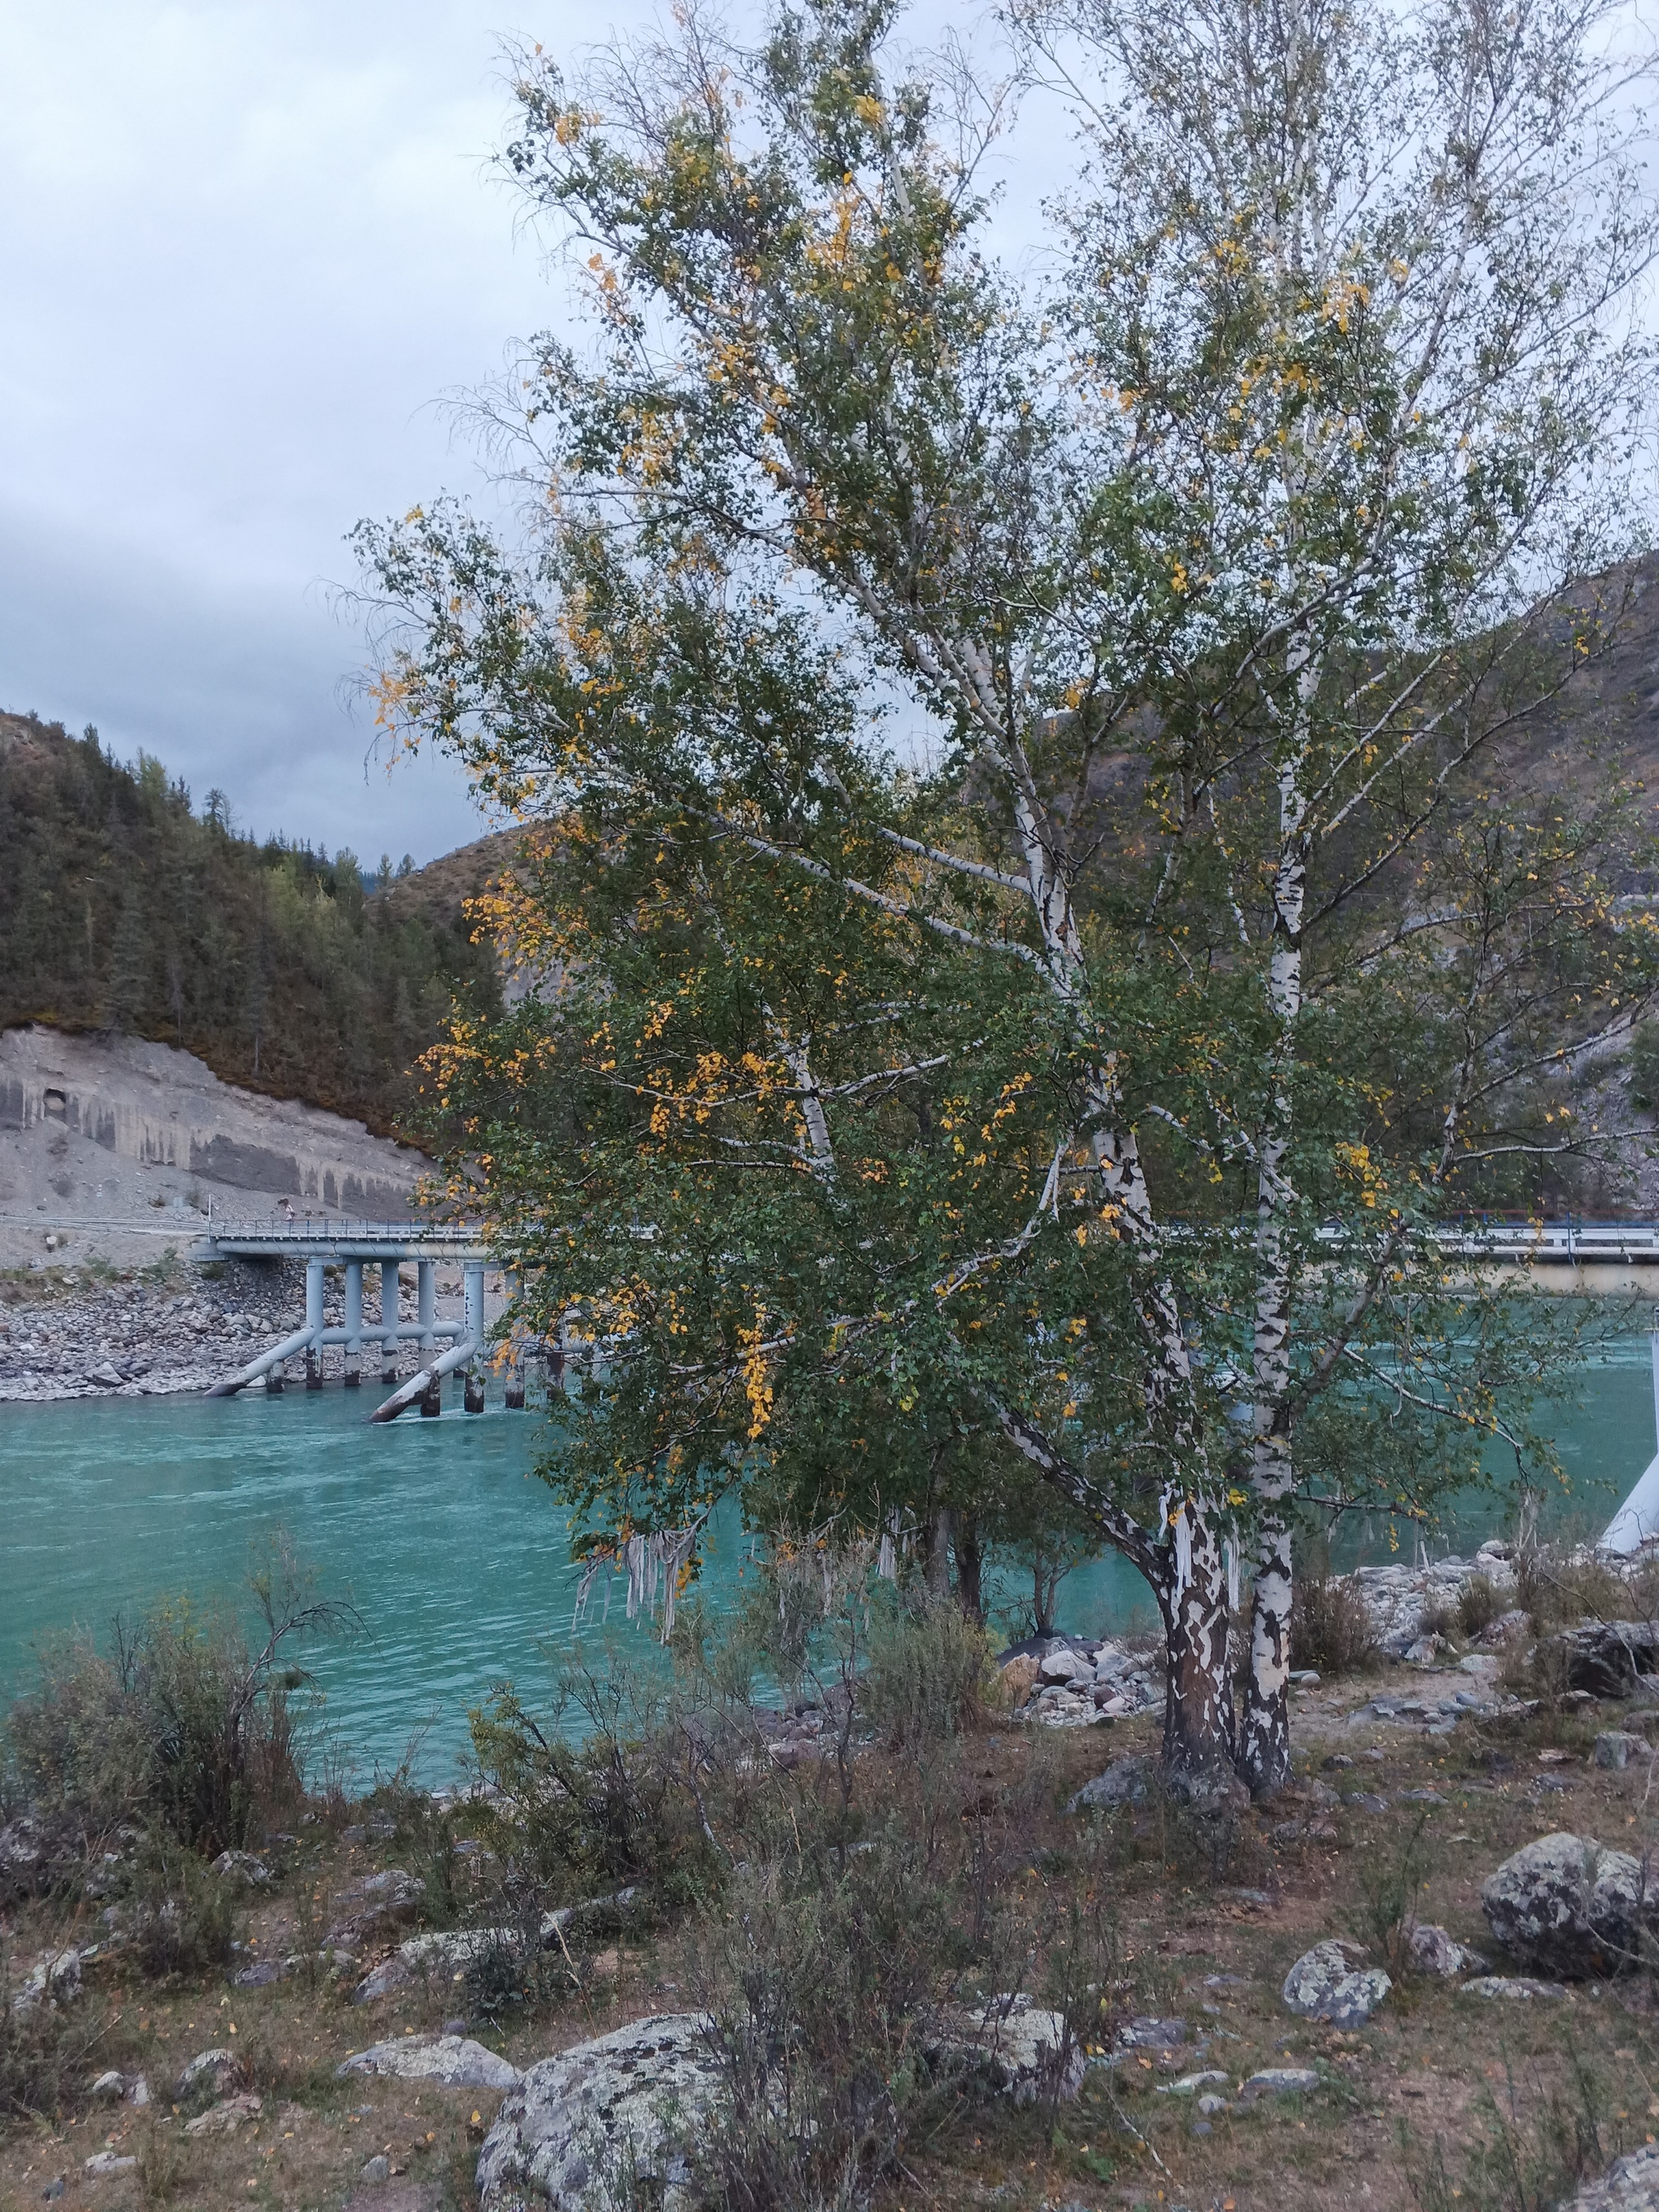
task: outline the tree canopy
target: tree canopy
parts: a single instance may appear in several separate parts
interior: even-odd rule
[[[1653,928],[1617,896],[1639,842],[1616,771],[1582,805],[1533,803],[1513,782],[1531,716],[1605,647],[1638,574],[1637,442],[1653,365],[1626,308],[1655,226],[1595,7],[1427,10],[1069,5],[1015,11],[1011,84],[988,89],[959,55],[905,57],[890,8],[822,0],[745,45],[693,9],[669,42],[605,54],[575,83],[539,52],[523,58],[510,166],[534,205],[591,249],[588,338],[538,343],[516,435],[539,501],[517,544],[443,505],[361,538],[389,614],[380,711],[405,738],[443,743],[533,827],[492,914],[530,988],[500,1023],[460,1023],[434,1066],[538,1321],[577,1326],[604,1354],[556,1480],[604,1534],[682,1525],[734,1485],[759,1518],[934,1532],[940,1509],[998,1513],[1035,1477],[1141,1570],[1165,1620],[1171,1776],[1201,1789],[1237,1768],[1263,1795],[1285,1780],[1291,1521],[1307,1504],[1416,1514],[1484,1467],[1495,1437],[1524,1456],[1541,1353],[1504,1292],[1445,1256],[1441,1232],[1468,1208],[1534,1201],[1552,1169],[1593,1144],[1568,1079],[1618,1046],[1655,984]],[[1077,131],[1077,183],[1053,210],[1046,276],[1000,267],[988,249],[986,152],[1044,83]],[[1227,1644],[1243,1569],[1253,1580],[1244,1715],[1236,1719]]]

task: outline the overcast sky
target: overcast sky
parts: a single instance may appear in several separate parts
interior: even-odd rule
[[[353,691],[367,647],[331,587],[355,580],[345,534],[360,517],[395,514],[441,489],[483,489],[475,460],[441,403],[497,373],[512,346],[557,313],[537,240],[520,226],[520,204],[490,167],[510,115],[503,41],[537,39],[558,58],[659,17],[647,0],[0,0],[0,706],[99,731],[124,757],[143,747],[187,781],[197,805],[217,785],[242,826],[379,856],[433,858],[479,829],[458,775],[438,761],[366,767],[373,721]],[[1023,238],[1064,140],[1038,137],[1005,174],[1014,189],[1003,216]],[[909,20],[922,37],[948,23],[974,35],[980,0],[921,0]],[[758,0],[733,0],[736,20],[761,14]]]
[[[510,338],[544,325],[552,305],[533,239],[515,234],[514,203],[488,166],[508,112],[500,40],[521,30],[567,51],[630,11],[607,3],[605,17],[568,0],[0,0],[0,705],[98,729],[118,752],[154,751],[202,798],[218,784],[243,823],[359,852],[428,858],[476,833],[459,780],[437,763],[364,770],[372,726],[344,690],[364,661],[363,641],[335,611],[327,586],[353,576],[343,535],[356,521],[477,480],[436,400],[496,370]]]

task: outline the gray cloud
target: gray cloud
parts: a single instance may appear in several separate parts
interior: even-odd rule
[[[339,693],[365,655],[362,638],[331,612],[323,582],[351,578],[344,534],[356,521],[477,480],[434,400],[489,375],[510,337],[544,320],[549,305],[534,240],[514,238],[514,204],[488,169],[508,104],[499,58],[499,0],[0,0],[0,76],[9,87],[0,168],[0,296],[6,308],[0,379],[0,702],[99,727],[118,751],[147,747],[201,791],[222,784],[245,821],[377,856],[383,847],[429,857],[477,828],[457,778],[434,763],[363,777],[368,731]],[[544,37],[576,41],[599,27],[573,0],[551,0]]]
[[[0,79],[8,89],[0,170],[0,703],[99,728],[118,751],[151,750],[201,794],[220,785],[245,823],[360,852],[432,857],[477,829],[459,777],[437,761],[363,773],[370,730],[348,699],[365,640],[332,611],[326,584],[353,580],[344,535],[360,517],[398,513],[444,489],[477,493],[478,469],[438,402],[490,379],[519,337],[557,317],[538,242],[489,163],[508,117],[499,0],[0,0]],[[535,0],[534,35],[559,54],[653,19],[653,0]],[[1002,242],[1018,244],[1064,134],[1032,169],[1003,156]],[[924,0],[912,22],[920,38],[969,22],[957,0]]]

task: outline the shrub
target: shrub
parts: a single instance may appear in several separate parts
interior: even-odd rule
[[[554,1715],[545,1727],[527,1711],[509,1683],[496,1686],[485,1705],[469,1713],[471,1741],[480,1770],[497,1794],[475,1823],[519,1892],[571,1902],[627,1886],[647,1885],[661,1893],[685,1894],[708,1874],[710,1850],[697,1771],[707,1750],[694,1729],[688,1734],[669,1699],[616,1668],[599,1674],[578,1661],[562,1677]],[[573,1714],[577,1726],[566,1734],[564,1720]]]
[[[15,1701],[5,1718],[4,1738],[14,1789],[42,1814],[73,1820],[90,1836],[132,1821],[210,1856],[245,1844],[258,1814],[289,1805],[302,1788],[289,1696],[307,1677],[278,1663],[283,1645],[295,1637],[355,1624],[352,1609],[317,1599],[289,1550],[279,1546],[270,1563],[250,1579],[268,1633],[259,1650],[252,1653],[239,1624],[227,1613],[197,1613],[185,1601],[162,1602],[131,1624],[117,1620],[107,1652],[82,1636],[50,1645],[40,1655],[40,1687]]]
[[[949,1600],[916,1596],[878,1604],[872,1611],[866,1668],[858,1686],[858,1702],[864,1716],[878,1734],[895,1747],[917,1747],[955,1736],[983,1716],[1000,1692],[987,1632]]]
[[[139,1848],[118,1914],[130,1936],[132,1950],[143,1972],[153,1980],[193,1982],[222,1968],[230,1958],[235,1912],[228,1887],[194,1854],[158,1830],[147,1836]]]
[[[1517,1603],[1529,1613],[1539,1631],[1574,1625],[1588,1616],[1602,1619],[1630,1618],[1643,1607],[1643,1595],[1607,1567],[1594,1559],[1577,1557],[1565,1545],[1550,1545],[1529,1550],[1517,1563]]]
[[[1460,1595],[1457,1610],[1458,1626],[1464,1638],[1476,1638],[1507,1609],[1506,1601],[1486,1575],[1476,1572],[1465,1583]]]
[[[1291,1664],[1334,1675],[1357,1671],[1374,1663],[1378,1650],[1378,1635],[1355,1577],[1333,1576],[1315,1567],[1304,1567],[1297,1575],[1294,1586],[1291,1629]]]
[[[910,2139],[938,2120],[959,2088],[960,2069],[940,2056],[957,1987],[951,1960],[958,1955],[950,1893],[929,1875],[915,1840],[883,1834],[852,1854],[759,1856],[728,1887],[726,1913],[694,1972],[722,2091],[693,2154],[704,2197],[738,2212],[799,2212],[799,2208],[845,2208],[866,2202],[870,2182],[896,2166]]]

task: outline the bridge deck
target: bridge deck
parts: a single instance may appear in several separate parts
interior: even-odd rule
[[[462,1224],[441,1224],[414,1219],[395,1222],[340,1220],[303,1215],[235,1224],[215,1222],[192,1248],[192,1256],[204,1259],[224,1256],[318,1258],[325,1261],[416,1260],[483,1261],[489,1257],[489,1246],[478,1228]]]

